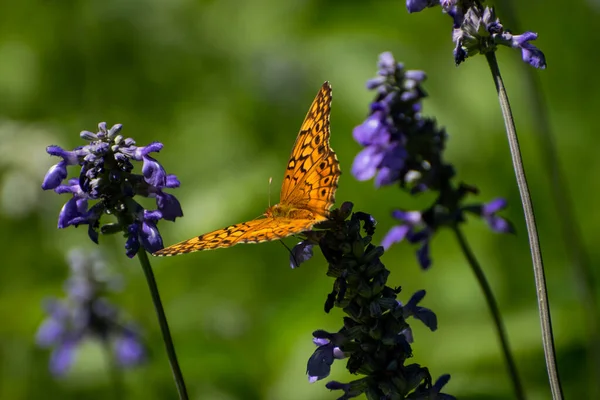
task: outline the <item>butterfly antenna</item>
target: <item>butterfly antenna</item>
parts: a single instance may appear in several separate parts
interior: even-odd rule
[[[291,249],[287,246],[283,240],[278,241],[286,248],[290,255],[290,256],[293,260],[294,265],[297,267],[299,266],[299,264],[294,254]]]

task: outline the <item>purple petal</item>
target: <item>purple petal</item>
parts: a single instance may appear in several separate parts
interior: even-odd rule
[[[375,187],[380,188],[380,187],[392,184],[400,178],[400,171],[387,167],[382,167],[376,176],[375,181]]]
[[[310,259],[313,255],[313,244],[307,241],[303,241],[294,246],[290,255],[290,267],[293,269],[299,267],[303,263]]]
[[[545,57],[542,51],[540,50],[532,44],[527,42],[537,39],[537,34],[533,32],[526,32],[520,35],[516,35],[512,37],[511,46],[514,48],[520,48],[522,52],[522,59],[529,64],[536,68],[545,69],[546,65]]]
[[[161,188],[165,186],[167,182],[167,177],[166,172],[160,163],[156,160],[148,156],[144,156],[143,158],[142,173],[146,182],[150,185],[159,188]]]
[[[360,125],[356,126],[353,130],[353,136],[356,141],[363,146],[367,146],[374,143],[379,143],[386,142],[390,139],[384,122],[385,114],[381,111],[375,111]]]
[[[87,200],[75,197],[73,197],[63,206],[59,214],[58,223],[58,228],[62,229],[77,223],[81,223],[81,220],[85,218],[87,209]]]
[[[358,181],[362,181],[369,180],[375,175],[384,155],[382,151],[376,146],[369,146],[362,150],[355,158],[352,167],[352,173]]]
[[[73,340],[67,340],[55,348],[51,355],[50,362],[50,369],[52,373],[56,376],[60,376],[65,374],[73,363],[76,346],[77,342]]]
[[[132,333],[127,333],[115,340],[115,355],[119,364],[126,367],[138,365],[145,360],[145,351],[144,347],[136,336]]]
[[[310,358],[307,364],[307,373],[309,378],[309,382],[313,383],[318,380],[324,379],[325,377],[329,376],[331,368],[330,368],[334,360],[333,349],[334,351],[334,346],[332,343],[318,347]]]
[[[406,0],[406,7],[409,13],[419,12],[428,7],[431,7],[437,4],[439,4],[439,0]]]
[[[501,198],[497,198],[484,205],[482,209],[482,214],[485,215],[490,215],[495,213],[503,209],[507,206],[507,202],[505,199]]]
[[[401,242],[406,236],[409,231],[410,231],[411,227],[407,225],[401,225],[392,227],[383,239],[381,243],[385,250],[390,248],[392,244]]]
[[[36,334],[36,343],[41,347],[48,347],[52,345],[58,341],[65,331],[65,327],[61,322],[54,318],[50,317],[45,320],[42,324],[38,330]]]
[[[176,197],[170,194],[162,192],[157,192],[156,196],[157,208],[161,211],[163,219],[170,221],[174,221],[178,217],[182,217],[183,213],[179,202]]]
[[[417,251],[416,253],[418,261],[422,269],[428,269],[431,265],[432,262],[430,256],[429,242],[425,241]]]
[[[503,218],[499,216],[492,215],[490,216],[486,216],[485,219],[488,224],[493,231],[499,233],[514,233],[514,229],[508,221]]]
[[[126,255],[130,258],[132,258],[136,255],[139,250],[140,244],[138,233],[139,229],[139,224],[136,222],[128,226],[128,237],[125,246],[126,251]]]
[[[167,174],[167,179],[165,187],[168,188],[176,188],[180,186],[180,183],[176,176],[173,174],[169,174],[168,176]]]
[[[42,190],[56,189],[61,183],[67,176],[67,163],[64,159],[58,163],[52,166],[47,173],[44,178],[42,185]]]
[[[423,322],[431,331],[435,331],[437,328],[437,317],[435,313],[431,310],[427,308],[423,307],[417,307],[413,316],[417,319]]]
[[[155,223],[151,221],[143,221],[141,231],[139,234],[140,241],[142,245],[148,252],[153,253],[165,247],[164,246],[161,236],[157,227]]]
[[[58,146],[53,145],[46,148],[47,153],[53,156],[57,156],[62,158],[68,165],[75,165],[79,164],[79,158],[80,152],[78,151],[80,148],[70,151],[65,150]]]
[[[397,219],[403,222],[407,223],[411,225],[416,225],[422,222],[422,213],[418,211],[408,211],[396,210],[392,212],[392,216]]]

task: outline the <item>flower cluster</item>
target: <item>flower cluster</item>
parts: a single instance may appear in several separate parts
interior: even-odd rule
[[[404,187],[410,187],[413,192],[423,191],[432,186],[436,187],[438,182],[453,176],[453,170],[441,163],[441,154],[445,146],[446,134],[443,129],[436,129],[435,121],[421,117],[422,99],[427,95],[420,85],[426,78],[425,72],[413,70],[405,70],[403,64],[396,62],[390,52],[380,54],[378,65],[378,77],[367,81],[367,89],[377,91],[376,99],[371,103],[370,114],[364,122],[353,130],[354,139],[365,148],[358,154],[353,163],[352,172],[356,179],[363,181],[375,177],[376,186],[388,185],[398,182]]]
[[[498,45],[501,45],[521,50],[523,61],[536,68],[545,69],[546,63],[544,54],[536,47],[529,42],[538,38],[536,33],[528,31],[520,35],[514,35],[505,30],[499,19],[495,15],[494,9],[489,7],[483,7],[483,1],[473,0],[407,0],[406,5],[409,12],[419,12],[426,8],[440,5],[444,11],[453,18],[453,40],[456,46],[454,50],[454,57],[457,65],[463,62],[467,57],[481,53],[482,54],[496,50]]]
[[[150,253],[163,248],[162,238],[157,227],[157,222],[161,219],[172,221],[183,215],[179,201],[172,195],[164,192],[164,189],[180,187],[175,175],[167,174],[159,162],[148,154],[162,150],[163,145],[156,141],[147,146],[138,147],[133,139],[123,137],[120,133],[122,125],[118,124],[107,130],[106,123],[101,122],[97,133],[83,131],[80,135],[82,139],[89,141],[88,145],[78,147],[71,151],[64,150],[58,146],[49,146],[46,151],[51,155],[61,157],[62,160],[50,168],[44,179],[42,186],[44,190],[53,190],[58,194],[69,193],[73,196],[63,207],[59,215],[58,228],[64,228],[68,226],[88,225],[88,235],[97,244],[99,232],[105,234],[123,232],[127,238],[125,248],[128,256],[132,257],[139,251],[140,245]],[[132,198],[137,195],[156,199],[157,210],[148,211]],[[76,165],[80,167],[79,177],[70,179],[63,183],[67,176],[67,166]],[[100,226],[100,219],[103,214],[113,214],[118,221]],[[142,161],[142,175],[132,173],[134,167],[132,161]],[[89,201],[97,201],[89,207]]]
[[[428,370],[417,364],[406,364],[407,359],[412,356],[411,344],[413,336],[411,329],[406,320],[410,317],[420,320],[433,331],[437,329],[437,319],[432,311],[418,305],[425,295],[424,291],[416,292],[405,306],[396,299],[401,288],[392,288],[386,285],[390,272],[379,259],[384,249],[370,244],[376,222],[370,215],[360,212],[352,213],[352,203],[344,203],[340,209],[332,211],[330,220],[320,225],[326,230],[309,232],[307,239],[298,245],[294,254],[307,254],[307,250],[318,244],[329,265],[327,275],[335,279],[332,290],[325,303],[325,311],[329,312],[334,307],[340,307],[346,315],[342,328],[336,332],[318,330],[313,333],[313,341],[318,347],[308,361],[307,370],[310,383],[326,378],[335,359],[347,359],[347,369],[352,373],[364,376],[347,384],[334,381],[325,384],[328,389],[344,391],[339,400],[356,397],[364,393],[368,399],[455,399],[439,392],[450,376],[444,375],[433,386]]]
[[[105,267],[98,254],[87,254],[77,249],[69,254],[68,261],[71,268],[71,274],[66,284],[67,297],[65,300],[49,299],[45,302],[45,308],[49,315],[39,328],[37,334],[37,342],[39,346],[53,349],[50,361],[50,371],[57,376],[65,374],[72,364],[78,347],[85,339],[91,338],[101,340],[103,344],[112,348],[117,365],[124,367],[137,366],[146,359],[145,349],[140,339],[137,328],[131,323],[122,323],[118,310],[103,298],[103,294],[114,286],[116,279],[107,277]]]
[[[367,88],[376,90],[377,94],[371,105],[371,112],[365,121],[354,129],[353,136],[358,143],[365,147],[355,158],[352,171],[357,180],[365,180],[375,177],[375,186],[388,185],[397,183],[412,194],[428,191],[437,193],[437,198],[431,206],[422,211],[395,210],[393,216],[402,223],[392,228],[382,241],[384,249],[405,239],[410,243],[418,244],[417,258],[422,268],[428,268],[431,264],[429,253],[430,240],[440,227],[454,228],[466,220],[465,214],[469,213],[480,217],[487,221],[493,231],[503,233],[513,232],[512,224],[495,214],[506,206],[505,200],[497,199],[487,204],[463,204],[468,194],[477,194],[477,188],[463,184],[454,185],[455,168],[443,160],[443,154],[447,135],[444,129],[438,128],[434,120],[421,115],[422,103],[425,93],[420,84],[426,75],[419,71],[407,71],[402,64],[395,61],[391,53],[387,52],[380,55],[378,66],[378,77],[367,81]]]

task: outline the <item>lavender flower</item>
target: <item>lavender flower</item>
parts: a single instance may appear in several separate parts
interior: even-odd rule
[[[395,210],[392,215],[402,223],[391,229],[381,243],[386,250],[393,244],[405,240],[418,246],[416,254],[420,266],[425,270],[432,265],[430,254],[431,240],[440,227],[454,228],[466,221],[465,212],[484,218],[494,232],[513,233],[512,225],[496,213],[506,206],[506,200],[498,199],[488,204],[464,204],[467,195],[479,193],[476,188],[465,184],[456,185],[453,181],[455,168],[442,158],[447,136],[445,130],[437,127],[435,121],[421,115],[421,99],[426,95],[420,84],[426,75],[419,71],[406,71],[401,63],[396,62],[390,52],[380,54],[378,66],[378,77],[367,81],[367,88],[378,90],[375,99],[371,105],[371,113],[363,123],[355,128],[353,134],[356,141],[366,147],[354,158],[353,173],[358,180],[365,180],[374,177],[376,186],[398,183],[401,188],[408,189],[412,195],[431,190],[438,194],[433,204],[423,211]]]
[[[372,216],[361,212],[352,213],[352,203],[344,203],[340,209],[332,211],[330,220],[322,225],[323,230],[308,233],[308,239],[297,246],[306,247],[308,242],[319,246],[329,265],[327,275],[335,279],[332,290],[325,303],[325,311],[329,312],[334,307],[340,307],[346,314],[342,328],[336,332],[318,330],[313,333],[313,342],[318,346],[306,365],[310,383],[329,377],[331,366],[336,359],[347,359],[346,365],[349,372],[363,376],[347,384],[334,381],[325,384],[328,389],[344,391],[340,399],[349,399],[364,394],[370,399],[405,399],[412,398],[425,399],[424,393],[437,394],[447,379],[437,386],[432,385],[428,369],[415,364],[405,365],[406,360],[412,356],[412,333],[406,320],[411,317],[419,319],[433,331],[437,328],[437,320],[433,311],[418,305],[425,295],[425,291],[419,291],[404,305],[396,299],[401,288],[392,288],[386,285],[390,271],[379,261],[384,249],[370,244],[376,223]]]
[[[521,35],[513,35],[504,29],[500,21],[495,15],[494,9],[489,7],[483,7],[483,1],[475,0],[407,0],[406,5],[409,13],[418,12],[430,7],[440,5],[445,13],[453,18],[453,40],[455,44],[454,55],[456,65],[460,64],[468,57],[479,53],[484,54],[488,52],[496,51],[498,44],[513,48],[517,48],[521,50],[523,61],[538,69],[546,69],[546,63],[544,53],[529,42],[538,38],[537,34],[532,32],[526,32]]]
[[[483,218],[495,233],[514,233],[514,228],[510,222],[496,213],[506,207],[506,201],[502,199],[496,199],[486,204],[474,204],[462,205],[463,200],[468,193],[477,193],[476,189],[463,184],[456,189],[449,187],[446,192],[441,194],[431,207],[423,211],[410,211],[396,210],[391,214],[402,223],[391,228],[382,241],[382,246],[387,249],[394,244],[406,239],[410,244],[420,244],[416,254],[420,267],[427,270],[431,265],[430,250],[430,242],[435,233],[442,227],[453,228],[466,221],[465,213],[469,213]]]
[[[45,190],[53,190],[58,194],[69,193],[73,196],[63,207],[59,214],[58,229],[70,226],[88,225],[88,236],[97,244],[99,233],[105,234],[123,232],[127,240],[125,247],[128,256],[132,257],[139,251],[140,245],[151,253],[163,248],[162,238],[157,227],[157,222],[162,219],[172,221],[183,215],[179,202],[173,195],[166,193],[163,189],[176,188],[180,184],[175,175],[168,175],[158,161],[148,154],[162,150],[163,145],[156,141],[147,146],[138,147],[133,139],[120,136],[122,125],[118,124],[108,130],[105,122],[98,124],[99,132],[82,131],[80,137],[90,142],[86,145],[77,147],[71,152],[57,146],[48,146],[47,153],[63,158],[48,171],[41,186]],[[147,211],[132,198],[137,195],[156,199],[157,210]],[[67,166],[77,165],[81,168],[78,177],[63,182],[67,177]],[[118,221],[100,226],[100,219],[103,214],[113,214]],[[133,161],[142,161],[142,174],[133,174]],[[96,201],[93,205],[89,206],[89,201]]]
[[[380,54],[378,65],[378,77],[367,81],[367,88],[378,91],[376,97],[372,104],[369,117],[353,130],[353,136],[358,143],[365,147],[355,158],[352,168],[353,175],[359,180],[367,180],[375,177],[375,183],[377,187],[398,182],[401,186],[410,188],[414,192],[420,192],[432,186],[437,188],[438,182],[453,175],[453,171],[441,163],[441,153],[444,148],[446,137],[445,130],[436,128],[434,120],[423,118],[420,114],[422,107],[421,101],[426,95],[420,85],[425,80],[425,73],[421,71],[405,70],[403,64],[396,62],[390,52]]]
[[[138,329],[131,323],[122,323],[118,310],[102,297],[104,293],[114,287],[116,280],[106,276],[102,261],[97,254],[88,255],[79,250],[75,250],[70,253],[68,261],[71,267],[71,275],[66,284],[67,297],[65,300],[49,299],[45,302],[45,309],[49,315],[39,328],[37,334],[37,342],[39,346],[53,349],[50,361],[50,371],[57,376],[64,375],[72,365],[78,347],[85,339],[96,339],[111,347],[118,366],[125,367],[137,366],[145,360],[146,352],[139,336]]]

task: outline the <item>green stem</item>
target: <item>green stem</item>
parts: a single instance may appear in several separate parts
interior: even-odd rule
[[[556,141],[552,131],[547,105],[537,69],[532,68],[525,63],[519,63],[524,77],[525,91],[530,97],[529,107],[530,114],[533,118],[538,145],[541,150],[542,161],[550,183],[550,187],[556,210],[555,214],[560,224],[558,231],[561,235],[569,260],[574,272],[575,290],[584,309],[584,320],[587,327],[588,345],[590,349],[588,353],[588,380],[590,388],[589,398],[600,398],[600,380],[596,379],[600,374],[600,308],[596,282],[589,252],[585,247],[581,225],[576,217],[574,203],[559,159]],[[504,23],[507,19],[513,31],[522,31],[518,26],[516,9],[518,2],[510,0],[503,0]]]
[[[121,400],[125,398],[125,391],[121,371],[118,367],[116,361],[114,353],[112,350],[109,340],[103,340],[103,347],[106,359],[106,363],[113,389],[114,395],[112,398],[116,400]]]
[[[556,362],[556,354],[554,344],[551,319],[542,256],[533,207],[521,156],[520,148],[508,97],[503,82],[494,52],[487,52],[486,56],[496,88],[505,124],[514,169],[523,207],[533,265],[540,318],[543,345],[547,368],[553,399],[563,399],[563,394]]]
[[[188,400],[188,395],[184,380],[177,358],[173,342],[171,336],[166,316],[164,311],[155,279],[146,251],[142,248],[138,252],[138,256],[145,274],[158,319],[170,364],[180,400]]]
[[[512,383],[515,394],[515,398],[522,400],[526,398],[510,348],[507,335],[498,306],[488,281],[479,263],[467,242],[461,230],[456,225],[453,229],[462,251],[467,259],[472,270],[483,292],[494,321],[497,335],[501,345],[505,360]]]

